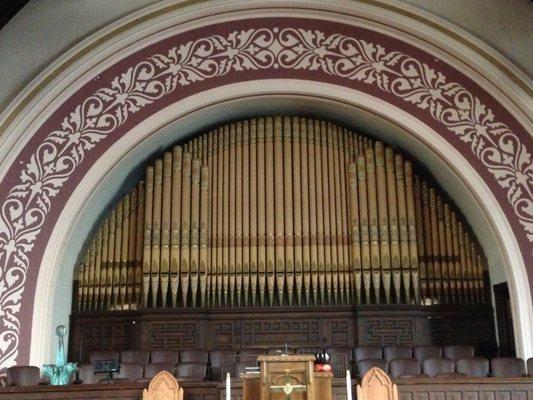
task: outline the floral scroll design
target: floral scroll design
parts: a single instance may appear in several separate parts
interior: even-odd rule
[[[390,93],[422,109],[470,146],[472,152],[490,172],[503,190],[529,240],[533,243],[533,163],[526,147],[504,123],[498,121],[492,111],[459,83],[449,82],[442,73],[410,56],[397,51],[388,51],[380,45],[340,34],[327,35],[317,30],[254,28],[233,32],[225,37],[218,35],[203,38],[173,47],[164,54],[156,54],[129,68],[74,108],[57,129],[47,135],[24,166],[16,185],[11,188],[0,209],[0,315],[2,319],[0,338],[0,369],[14,365],[18,354],[20,323],[18,315],[29,265],[29,256],[56,196],[74,171],[83,161],[87,153],[121,126],[132,115],[181,87],[232,73],[248,70],[285,69],[317,71],[349,80],[377,86],[381,91]]]

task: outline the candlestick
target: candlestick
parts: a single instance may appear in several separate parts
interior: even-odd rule
[[[347,370],[346,373],[346,378],[347,396],[347,400],[352,400],[352,390],[351,379],[351,375],[349,370]]]
[[[226,400],[231,400],[231,386],[230,375],[229,371],[226,375]]]

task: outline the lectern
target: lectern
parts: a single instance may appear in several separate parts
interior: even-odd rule
[[[243,400],[331,400],[331,373],[314,372],[314,363],[315,357],[311,355],[277,355],[273,356],[259,356],[260,372],[259,376],[243,374]]]

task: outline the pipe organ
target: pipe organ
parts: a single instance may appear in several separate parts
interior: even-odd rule
[[[78,307],[80,311],[119,310],[158,307],[198,307],[307,306],[398,303],[407,304],[484,304],[483,254],[466,222],[432,180],[421,174],[406,156],[381,142],[372,140],[329,122],[293,117],[255,118],[226,125],[172,148],[146,168],[145,177],[109,211],[88,243],[84,258],[78,267]]]

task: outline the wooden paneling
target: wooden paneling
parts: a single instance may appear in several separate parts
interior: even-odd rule
[[[388,305],[384,306],[369,306],[318,308],[314,307],[300,307],[273,309],[269,310],[258,308],[252,312],[245,308],[233,310],[209,309],[140,310],[74,314],[71,318],[70,360],[86,362],[89,352],[104,349],[114,349],[118,350],[139,348],[148,350],[165,349],[173,350],[190,349],[219,349],[266,348],[279,346],[286,342],[292,347],[354,347],[358,345],[372,345],[383,346],[395,344],[415,345],[420,344],[448,344],[463,343],[475,345],[494,341],[494,332],[491,322],[492,312],[490,307],[453,307],[433,306],[429,307]]]

